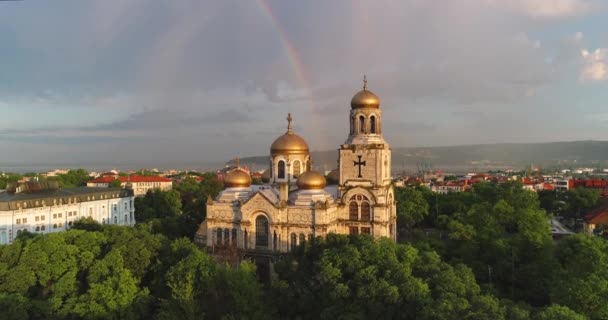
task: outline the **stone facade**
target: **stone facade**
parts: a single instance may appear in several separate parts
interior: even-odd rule
[[[196,236],[198,242],[210,247],[221,244],[230,244],[244,250],[258,252],[289,252],[304,242],[330,233],[345,234],[369,234],[375,238],[386,237],[396,240],[396,212],[391,175],[391,150],[381,133],[381,112],[378,99],[364,87],[353,99],[362,94],[368,99],[370,95],[377,99],[374,105],[365,105],[366,101],[351,102],[352,109],[349,114],[350,130],[348,137],[339,149],[339,183],[338,187],[316,188],[294,188],[299,176],[293,174],[292,165],[286,167],[284,179],[278,179],[278,162],[284,161],[290,164],[297,160],[301,166],[301,173],[306,172],[310,158],[305,142],[298,140],[291,149],[289,143],[285,141],[287,135],[294,135],[291,126],[291,116],[288,116],[288,132],[277,139],[271,148],[270,162],[272,174],[270,183],[255,191],[251,187],[227,188],[215,199],[209,199],[207,206],[207,217],[200,226]]]
[[[63,231],[69,229],[76,220],[85,217],[89,217],[103,224],[113,224],[133,226],[135,223],[133,190],[106,188],[78,187],[53,190],[38,190],[34,192],[13,193],[9,192],[0,192],[0,244],[10,244],[19,233],[25,231],[43,234]]]

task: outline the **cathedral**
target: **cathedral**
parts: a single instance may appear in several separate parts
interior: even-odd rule
[[[270,148],[269,174],[263,186],[251,186],[251,176],[237,164],[237,168],[229,171],[224,180],[225,189],[215,199],[207,199],[207,215],[197,231],[196,241],[209,247],[229,244],[254,255],[290,252],[298,246],[317,237],[323,237],[330,233],[343,234],[368,234],[375,238],[386,237],[396,240],[396,212],[391,175],[391,148],[382,135],[382,115],[379,98],[367,88],[367,82],[365,78],[363,88],[353,96],[348,119],[350,128],[347,139],[338,147],[339,159],[338,163],[339,181],[338,186],[327,186],[324,174],[314,171],[307,141],[293,131],[291,113],[287,118],[287,131],[273,142]]]

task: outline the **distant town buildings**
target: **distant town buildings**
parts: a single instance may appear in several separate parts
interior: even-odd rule
[[[0,244],[10,244],[18,234],[24,231],[43,234],[68,230],[76,220],[85,217],[89,217],[102,224],[114,224],[131,226],[135,224],[134,207],[134,198],[132,190],[123,189],[82,187],[59,189],[57,184],[52,182],[25,182],[12,186],[5,192],[0,192]]]
[[[131,182],[134,193],[134,196],[143,196],[150,190],[157,189],[163,191],[167,191],[172,189],[172,180],[168,178],[157,176],[144,176],[134,175],[128,176],[108,175],[104,175],[100,177],[87,182],[87,187],[100,188],[108,188],[111,182],[117,179],[120,180],[122,189],[126,187],[127,182]]]

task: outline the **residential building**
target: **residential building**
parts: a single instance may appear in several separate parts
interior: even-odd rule
[[[132,175],[128,176],[108,175],[103,176],[87,182],[87,187],[105,188],[109,187],[110,183],[118,178],[121,183],[121,187],[125,188],[128,182],[130,181],[135,196],[143,196],[150,190],[159,189],[157,190],[166,191],[171,190],[173,183],[171,179],[157,176],[146,176]]]
[[[27,182],[11,187],[5,192],[0,192],[0,244],[10,244],[20,232],[26,231],[43,234],[68,230],[76,220],[85,217],[90,217],[101,224],[114,224],[131,226],[135,224],[133,191],[128,189],[83,187],[58,189],[56,183],[48,182]]]

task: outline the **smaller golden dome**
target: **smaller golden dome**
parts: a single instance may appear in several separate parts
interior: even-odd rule
[[[228,173],[224,179],[224,183],[225,187],[229,188],[244,187],[250,187],[252,182],[251,177],[249,173],[242,169],[237,167],[237,168],[230,171]]]
[[[313,190],[324,189],[326,185],[326,181],[325,177],[321,174],[313,170],[309,170],[304,173],[298,178],[297,183],[298,189],[307,190]]]
[[[292,129],[291,123],[292,119],[291,114],[288,114],[287,121],[288,119],[288,129],[286,133],[276,139],[272,144],[270,149],[271,155],[284,154],[282,155],[295,154],[309,154],[309,148],[307,144],[304,139],[294,133]]]
[[[380,104],[380,99],[372,92],[367,89],[367,81],[364,75],[364,84],[363,89],[355,94],[351,100],[351,109],[368,108],[379,108]]]

